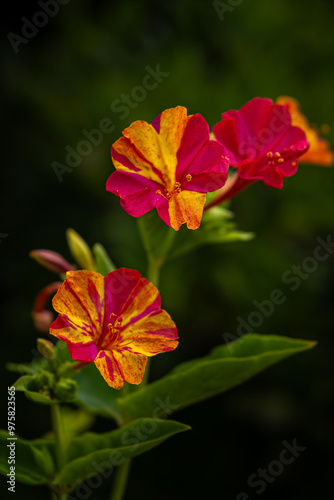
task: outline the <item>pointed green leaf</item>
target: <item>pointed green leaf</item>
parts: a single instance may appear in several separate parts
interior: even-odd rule
[[[152,418],[145,418],[136,420],[121,428],[107,433],[101,434],[87,433],[73,440],[68,450],[68,463],[56,477],[52,483],[57,486],[66,486],[75,484],[86,479],[89,475],[99,473],[99,467],[105,468],[117,466],[122,464],[127,457],[134,457],[143,453],[158,445],[174,434],[190,429],[189,426],[173,421],[160,420]]]
[[[126,385],[122,390],[118,391],[112,388],[107,384],[94,364],[91,364],[80,371],[75,375],[75,379],[79,385],[79,389],[76,396],[76,403],[90,411],[101,416],[115,419],[118,424],[122,424],[122,418],[119,410],[117,400],[125,393]]]
[[[9,472],[9,466],[8,461],[9,453],[7,445],[11,443],[15,443],[15,474],[18,481],[31,485],[46,484],[51,482],[54,475],[55,469],[54,465],[55,461],[53,447],[53,441],[44,439],[39,439],[30,441],[24,440],[18,437],[15,441],[10,441],[6,438],[10,437],[6,431],[0,431],[0,473],[7,475]]]
[[[234,342],[217,347],[206,357],[181,364],[165,377],[144,387],[140,390],[123,398],[118,402],[120,410],[127,422],[133,418],[137,418],[153,414],[159,416],[171,413],[176,410],[223,392],[243,382],[272,365],[292,355],[311,348],[316,344],[310,341],[293,339],[281,336],[249,334]]]
[[[116,267],[110,258],[107,252],[103,246],[99,243],[96,243],[93,247],[93,253],[97,267],[97,272],[101,273],[104,277],[105,276],[110,272],[115,271]]]

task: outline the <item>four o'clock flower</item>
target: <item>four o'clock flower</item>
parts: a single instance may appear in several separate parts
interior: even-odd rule
[[[230,165],[237,168],[237,173],[221,191],[220,195],[205,208],[207,208],[228,199],[247,186],[257,180],[262,180],[265,184],[277,188],[283,188],[283,178],[291,176],[296,173],[298,165],[298,158],[305,153],[309,146],[304,132],[298,127],[291,125],[291,116],[286,106],[274,104],[271,99],[257,97],[248,102],[238,111],[232,110],[222,114],[222,119],[213,128],[214,137],[225,146],[230,161]]]
[[[152,356],[175,349],[178,344],[177,328],[167,312],[160,308],[160,296],[158,290],[135,270],[120,268],[110,273],[105,277],[98,273],[84,270],[68,272],[64,282],[53,299],[53,307],[60,314],[50,328],[51,334],[66,342],[73,360],[85,363],[94,362],[101,374],[109,385],[116,389],[121,389],[125,381],[136,385],[142,381],[148,356]]]
[[[116,169],[108,179],[106,189],[121,198],[121,204],[125,211],[134,217],[138,217],[156,208],[161,219],[177,231],[184,222],[190,230],[199,228],[207,193],[221,188],[225,183],[227,177],[228,165],[225,148],[214,140],[210,140],[208,124],[200,114],[187,116],[187,109],[180,106],[164,111],[150,124],[144,121],[136,121],[123,131],[123,136],[114,143],[111,150],[112,159]]]
[[[334,162],[334,157],[333,153],[330,149],[329,143],[319,135],[315,127],[312,127],[305,116],[300,111],[299,105],[298,101],[290,97],[282,96],[277,99],[277,103],[287,107],[292,117],[292,124],[301,128],[305,133],[310,146],[310,148],[301,156],[300,161],[304,163],[309,163],[324,166],[332,166]]]

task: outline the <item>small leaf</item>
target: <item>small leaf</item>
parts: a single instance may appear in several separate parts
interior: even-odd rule
[[[22,391],[28,399],[36,403],[42,404],[51,405],[59,403],[59,400],[51,398],[50,392],[46,390],[38,390],[40,391],[31,390],[31,387],[34,383],[36,376],[25,375],[17,380],[13,385],[17,391]]]
[[[233,216],[233,213],[221,207],[214,207],[204,213],[202,219],[200,227],[194,231],[190,231],[185,227],[180,228],[179,233],[169,254],[169,258],[174,258],[189,252],[196,248],[205,244],[215,243],[213,244],[226,243],[236,241],[248,241],[254,237],[253,233],[239,231],[235,229],[236,225],[231,220]]]
[[[36,367],[37,366],[30,363],[23,363],[19,364],[13,363],[8,363],[7,362],[6,367],[8,371],[17,372],[21,374],[28,374],[32,375],[36,373],[37,372]],[[44,359],[43,361],[43,365],[46,365],[47,363]]]
[[[8,441],[8,433],[5,431],[0,431],[0,472],[6,476],[9,472],[8,453],[8,444],[15,443],[15,476],[18,481],[31,485],[46,484],[51,482],[55,472],[54,444],[52,440],[40,439],[29,441],[24,440],[18,437],[15,441]]]
[[[145,418],[136,420],[121,428],[107,433],[101,434],[87,433],[73,440],[68,451],[68,463],[56,477],[52,484],[56,486],[65,486],[77,484],[78,480],[84,481],[89,475],[99,473],[99,467],[107,468],[121,465],[127,457],[135,457],[149,450],[158,445],[174,434],[190,429],[189,426],[173,421],[169,421],[150,418]]]
[[[249,334],[234,342],[217,347],[206,357],[181,364],[163,378],[144,387],[140,390],[121,399],[118,403],[120,410],[128,421],[132,418],[137,418],[149,415],[161,416],[203,400],[227,390],[243,382],[272,365],[292,355],[311,348],[316,344],[313,342],[272,335]]]
[[[96,243],[93,247],[93,252],[95,259],[97,267],[97,272],[98,272],[104,276],[113,271],[117,268],[116,267],[110,258],[107,252],[103,246],[99,243]]]

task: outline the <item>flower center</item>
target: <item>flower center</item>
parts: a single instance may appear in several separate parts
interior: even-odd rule
[[[98,345],[98,349],[110,349],[114,346],[118,344],[120,339],[120,334],[122,327],[123,317],[121,316],[117,317],[116,313],[111,313],[110,318],[110,323],[107,324],[107,329],[101,336]]]
[[[172,198],[172,196],[181,192],[182,191],[182,187],[180,182],[175,182],[175,183],[174,187],[172,191],[167,190],[169,189],[164,189],[164,194],[161,190],[157,190],[156,193],[157,194],[161,195],[163,197],[169,202]],[[187,183],[191,181],[192,177],[192,175],[187,173],[186,178]]]

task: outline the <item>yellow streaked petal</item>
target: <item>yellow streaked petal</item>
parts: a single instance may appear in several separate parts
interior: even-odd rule
[[[124,305],[120,313],[123,318],[123,326],[125,329],[127,325],[133,318],[138,316],[143,313],[153,304],[158,300],[160,296],[158,291],[156,287],[150,282],[143,278],[137,283],[137,285],[132,291]]]
[[[292,118],[292,125],[300,128],[303,130],[310,145],[309,149],[300,158],[299,162],[311,163],[323,166],[331,166],[334,162],[334,156],[329,144],[326,140],[319,136],[316,128],[312,127],[305,116],[301,113],[298,101],[297,100],[287,96],[282,96],[277,99],[277,104],[283,105],[287,106]]]
[[[171,227],[177,231],[183,223],[187,223],[188,229],[197,229],[200,224],[206,199],[206,193],[199,193],[185,190],[173,195],[169,203],[169,209]]]
[[[121,338],[119,344],[120,348],[127,346],[133,351],[148,356],[153,356],[162,352],[167,352],[176,348],[178,344],[176,326],[167,312],[163,310],[159,310],[155,313],[141,318],[139,320],[125,327],[121,334]]]
[[[124,377],[116,360],[114,356],[114,351],[103,350],[99,352],[99,353],[94,362],[97,368],[100,372],[102,376],[108,384],[110,386],[116,389],[121,389],[124,384]]]
[[[141,383],[143,378],[147,361],[147,357],[139,354],[135,354],[130,351],[126,350],[114,350],[113,354],[119,366],[121,371],[124,375],[125,380],[129,383],[137,385]]]
[[[156,182],[161,183],[161,177],[153,170],[152,166],[146,159],[141,156],[133,145],[128,142],[123,136],[113,144],[113,149],[118,153],[126,157],[130,162],[137,170],[128,167],[124,165],[113,157],[113,161],[114,165],[117,170],[136,174]],[[134,122],[127,130],[137,124],[142,122]]]
[[[105,350],[100,352],[94,362],[96,366],[107,383],[110,386],[116,389],[121,389],[126,381],[132,384],[140,384],[143,378],[147,361],[147,357],[139,354],[135,354],[127,350]]]
[[[177,153],[180,147],[185,128],[191,115],[187,118],[187,109],[181,106],[177,106],[177,107],[165,110],[161,115],[160,122],[160,128],[159,137],[166,170],[165,174],[172,182],[167,188],[172,191],[175,181],[175,176],[177,164]]]
[[[71,271],[67,272],[65,281],[59,289],[52,302],[54,308],[64,319],[68,325],[62,329],[62,335],[72,342],[79,342],[86,343],[92,340],[97,341],[102,329],[104,317],[104,278],[101,274],[94,272],[83,270],[81,271]]]
[[[177,153],[180,147],[185,128],[189,119],[186,108],[179,106],[171,109],[168,109],[161,113],[160,120],[160,128],[158,134],[153,126],[144,121],[136,121],[123,131],[123,137],[116,141],[113,145],[114,152],[125,156],[136,169],[132,169],[128,165],[123,165],[122,161],[113,154],[113,162],[117,170],[134,173],[161,184],[169,191],[174,190],[177,161]]]

